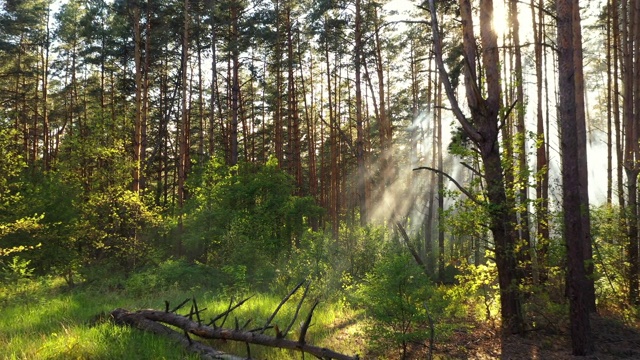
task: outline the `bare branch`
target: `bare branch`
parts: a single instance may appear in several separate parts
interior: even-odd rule
[[[425,272],[428,275],[427,267],[411,243],[409,237],[401,223],[398,221],[396,221],[396,225],[408,248],[413,257],[416,262]]]
[[[215,321],[216,321],[224,316],[225,320],[221,326],[223,326],[223,325],[226,320],[226,318],[230,312],[231,312],[242,305],[247,301],[253,297],[251,296],[239,302],[236,305],[232,306],[233,300],[231,298],[228,309],[224,312],[218,315],[211,320],[208,325],[214,325],[215,328]]]
[[[297,318],[302,305],[308,293],[308,291],[310,287],[310,281],[307,281],[307,284],[303,293],[302,297],[299,302],[296,309],[295,313],[290,323],[287,327],[282,334],[284,338],[285,337],[286,337],[295,322]]]
[[[460,164],[471,171],[476,175],[482,178],[486,177],[476,169],[470,165],[465,162],[461,162]]]
[[[485,206],[486,204],[476,199],[470,191],[460,185],[455,179],[445,172],[442,171],[437,169],[425,166],[421,166],[421,167],[414,168],[413,171],[420,170],[429,170],[439,174],[441,174],[446,177],[455,184],[457,188],[471,200],[475,203],[480,206]]]
[[[167,337],[172,341],[179,344],[192,352],[199,354],[201,358],[209,360],[247,360],[247,359],[228,354],[205,345],[199,342],[194,341],[180,333],[158,322],[150,320],[139,314],[135,313],[131,313],[123,309],[116,309],[111,314],[116,323],[125,324],[135,327],[139,329]],[[180,316],[172,313],[164,312],[173,316]]]
[[[264,333],[264,332],[281,308],[296,291],[304,284],[306,280],[304,280],[294,287],[294,288],[290,293],[285,296],[277,307],[272,314],[267,320],[261,332],[259,333]]]
[[[482,136],[464,115],[456,98],[454,90],[449,78],[449,75],[444,65],[443,58],[442,41],[440,37],[440,30],[435,5],[435,0],[429,0],[429,7],[431,18],[431,24],[433,36],[433,42],[435,58],[438,68],[440,71],[440,77],[444,86],[447,97],[452,107],[453,112],[456,118],[470,138],[475,142],[479,142],[482,140]]]

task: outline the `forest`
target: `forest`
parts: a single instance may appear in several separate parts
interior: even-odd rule
[[[309,357],[343,359],[640,359],[640,209],[638,205],[640,165],[640,0],[0,0],[0,349],[0,359],[295,359]]]

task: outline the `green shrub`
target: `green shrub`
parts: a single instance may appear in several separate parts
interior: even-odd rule
[[[200,174],[190,179],[189,190],[192,195],[185,208],[183,240],[187,258],[220,268],[224,266],[243,266],[246,270],[246,277],[251,279],[251,283],[266,285],[272,281],[276,273],[276,266],[290,249],[298,243],[309,224],[310,219],[318,216],[322,210],[309,198],[294,196],[295,189],[293,179],[279,168],[275,159],[264,165],[243,162],[231,167],[213,159]]]
[[[497,268],[494,262],[489,261],[485,264],[476,265],[463,263],[460,266],[460,272],[456,277],[458,285],[447,288],[447,297],[450,301],[450,305],[447,309],[447,314],[452,317],[464,317],[471,315],[479,319],[492,320],[498,315],[499,299],[499,289],[497,279]]]
[[[330,232],[306,230],[299,242],[299,246],[295,246],[281,261],[277,271],[277,285],[280,291],[286,291],[303,279],[309,279],[312,284],[312,291],[325,298],[340,294],[348,296],[354,286],[363,280],[367,272],[371,270],[380,257],[388,234],[386,228],[373,226],[362,227],[358,226],[348,226],[342,223],[340,237],[336,240]]]
[[[394,347],[401,349],[402,359],[407,358],[409,343],[424,343],[430,336],[429,324],[431,316],[441,313],[444,303],[436,290],[435,286],[414,262],[411,257],[404,253],[393,253],[380,260],[366,277],[364,282],[358,287],[358,296],[369,321],[365,329],[366,334],[374,351],[387,349]]]
[[[0,261],[0,279],[10,284],[14,284],[21,280],[29,278],[33,275],[33,269],[30,265],[31,261],[23,259],[18,256],[13,256],[10,261],[4,264]]]

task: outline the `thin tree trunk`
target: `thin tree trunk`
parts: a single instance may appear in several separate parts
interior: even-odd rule
[[[179,142],[178,190],[178,205],[181,210],[183,208],[187,195],[185,185],[190,159],[189,153],[190,149],[190,124],[189,111],[187,98],[188,92],[188,81],[189,41],[189,24],[190,20],[189,13],[190,9],[189,0],[184,0],[184,24],[182,40],[182,53],[181,84],[182,93],[181,102],[181,118]]]
[[[140,192],[141,173],[142,161],[142,98],[142,67],[141,32],[140,15],[141,9],[137,2],[133,8],[133,21],[134,43],[135,84],[135,107],[134,130],[133,146],[134,150],[133,189],[136,193]]]
[[[357,195],[360,212],[360,225],[364,226],[368,220],[366,184],[367,179],[365,163],[364,142],[364,133],[362,109],[361,71],[362,53],[362,27],[361,0],[356,0],[355,5],[355,43],[354,47],[355,67],[355,86],[356,136],[356,153],[358,173],[357,186]]]
[[[238,27],[239,15],[239,5],[237,1],[234,1],[231,6],[231,18],[232,22],[231,29],[232,66],[232,78],[231,101],[231,108],[232,112],[231,116],[230,135],[230,165],[236,165],[238,162],[238,127],[239,105],[240,86],[239,83],[239,31]]]
[[[291,151],[291,170],[295,181],[296,187],[295,192],[297,196],[302,194],[303,183],[300,136],[300,121],[297,101],[297,92],[295,80],[294,57],[294,47],[293,28],[291,16],[291,2],[287,2],[286,15],[287,46],[288,70],[288,115],[290,123],[289,127],[290,131],[289,143]]]
[[[519,205],[519,221],[520,235],[522,243],[518,256],[518,261],[523,264],[524,276],[531,281],[533,274],[532,259],[531,254],[532,248],[529,224],[529,200],[528,195],[529,185],[529,173],[527,157],[527,147],[526,145],[527,137],[525,125],[525,112],[522,55],[519,32],[520,28],[517,5],[518,0],[510,0],[509,5],[515,60],[516,106],[517,113],[516,130],[518,165],[516,174],[515,174],[519,189],[518,199]]]

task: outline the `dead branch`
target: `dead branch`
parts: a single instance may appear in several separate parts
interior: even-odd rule
[[[312,316],[315,309],[319,302],[320,301],[316,300],[309,313],[306,319],[301,328],[298,343],[303,344],[307,343],[306,342],[305,338],[309,327],[311,323]]]
[[[246,298],[234,305],[232,307],[233,299],[231,299],[229,305],[228,309],[224,312],[218,315],[211,320],[208,325],[211,326],[212,324],[215,328],[216,327],[215,322],[216,321],[223,317],[224,317],[222,324],[220,326],[222,327],[226,321],[228,314],[245,303],[247,301],[253,297],[251,296],[247,298]]]
[[[456,187],[472,201],[478,205],[480,206],[484,206],[485,204],[476,199],[470,191],[461,185],[450,175],[445,172],[438,169],[433,168],[426,166],[419,166],[421,167],[414,168],[413,171],[420,170],[429,170],[439,174],[441,174],[446,177],[456,185]]]
[[[212,360],[248,360],[248,359],[225,353],[221,351],[212,348],[196,341],[192,341],[187,337],[180,333],[162,324],[146,318],[141,314],[128,312],[127,310],[118,308],[110,313],[117,324],[124,324],[138,328],[138,329],[151,332],[155,334],[165,336],[174,342],[179,344],[189,351],[199,354],[203,359]]]
[[[195,335],[207,339],[218,339],[234,341],[305,352],[320,358],[326,358],[340,360],[357,360],[358,356],[350,356],[327,349],[307,344],[304,339],[304,335],[309,327],[313,310],[317,304],[316,302],[301,329],[299,341],[290,340],[239,329],[215,328],[197,323],[184,316],[168,312],[147,309],[132,312],[122,309],[116,309],[111,313],[116,322],[127,324],[149,331],[157,326],[150,324],[159,322],[177,327],[189,334]],[[181,339],[181,343],[191,345],[199,343],[195,341],[190,342],[185,337],[178,334]],[[227,358],[219,357],[213,359],[241,359],[236,357]],[[162,330],[165,334],[167,330]]]
[[[416,263],[423,269],[425,273],[429,276],[428,272],[428,268],[419,255],[411,242],[409,237],[401,223],[398,221],[396,221],[396,225],[399,231]]]
[[[299,284],[295,286],[293,290],[283,298],[272,314],[267,320],[261,332],[262,333],[263,333],[277,314],[283,305],[287,302],[289,298],[295,294],[300,287],[306,282],[306,280],[302,280]]]
[[[307,284],[304,291],[302,296],[296,308],[295,314],[294,314],[293,318],[283,333],[282,332],[283,337],[286,337],[296,320],[299,314],[299,312],[306,297],[308,293],[308,291],[310,287],[310,281],[307,281]]]

